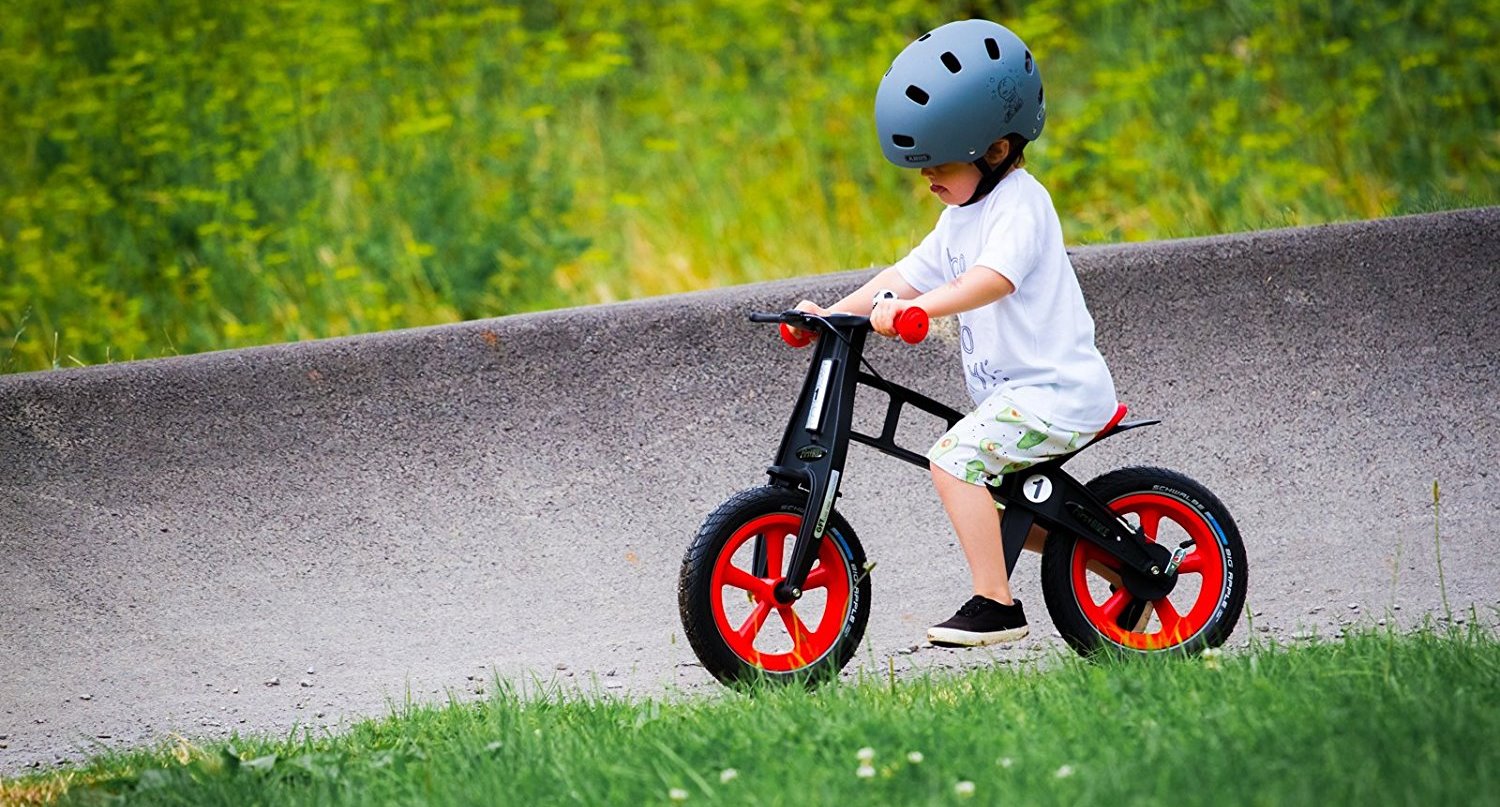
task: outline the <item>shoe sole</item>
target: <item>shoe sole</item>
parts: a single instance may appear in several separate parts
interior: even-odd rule
[[[984,633],[937,627],[929,629],[927,636],[929,643],[942,647],[973,647],[1017,641],[1029,635],[1029,625],[1018,628]]]

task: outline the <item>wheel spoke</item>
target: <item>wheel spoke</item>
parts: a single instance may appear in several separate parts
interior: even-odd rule
[[[1196,549],[1192,553],[1188,554],[1182,561],[1177,570],[1178,574],[1202,574],[1204,570],[1204,553]]]
[[[1182,618],[1169,599],[1165,597],[1152,602],[1162,626],[1161,633],[1164,637],[1175,643],[1183,638],[1177,634],[1182,629]]]
[[[808,591],[827,586],[830,581],[830,571],[820,563],[812,570],[807,577],[803,587],[804,591]]]
[[[777,610],[793,642],[793,653],[799,658],[806,660],[811,654],[810,632],[791,606],[786,606]]]
[[[1150,541],[1155,542],[1157,539],[1159,524],[1162,516],[1161,512],[1153,508],[1154,509],[1147,509],[1140,513],[1140,527],[1142,532]]]
[[[779,530],[766,532],[763,536],[767,560],[767,576],[774,580],[783,577],[783,557],[787,534]]]
[[[1123,587],[1114,592],[1100,607],[1103,615],[1107,621],[1112,624],[1116,623],[1120,615],[1132,598],[1128,591]]]
[[[765,582],[744,570],[732,565],[728,565],[723,574],[723,580],[724,584],[744,590],[756,595],[758,599],[766,599],[767,587]]]
[[[744,623],[736,632],[747,645],[753,645],[755,639],[764,625],[772,609],[771,601],[760,600]]]

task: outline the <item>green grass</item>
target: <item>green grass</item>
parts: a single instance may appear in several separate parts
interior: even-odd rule
[[[939,208],[914,175],[884,163],[874,138],[871,101],[882,73],[907,41],[947,20],[983,14],[1013,27],[1036,53],[1047,83],[1050,119],[1027,164],[1052,192],[1069,244],[1190,236],[1500,203],[1500,48],[1493,0],[1365,1],[1347,0],[1038,0],[1034,2],[678,0],[649,4],[564,1],[303,0],[214,5],[193,0],[12,0],[0,37],[0,372],[35,370],[427,324],[890,263],[929,230]]]
[[[138,804],[668,804],[674,791],[688,803],[799,804],[949,804],[963,799],[957,783],[972,782],[974,803],[1069,804],[1478,804],[1500,790],[1500,645],[1490,633],[1475,630],[1405,635],[1365,632],[1334,643],[1287,647],[1265,646],[1217,657],[1088,663],[1069,657],[1028,670],[995,669],[833,685],[812,693],[789,689],[720,697],[629,700],[604,696],[499,694],[481,702],[409,707],[336,736],[238,740],[200,747],[179,743],[148,752],[100,757],[82,769],[9,783],[12,794],[67,783],[75,803],[102,803],[113,794]],[[872,749],[871,777],[858,776],[863,748]]]

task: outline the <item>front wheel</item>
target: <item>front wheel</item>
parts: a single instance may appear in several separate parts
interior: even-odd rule
[[[789,605],[778,602],[773,592],[784,577],[806,509],[806,492],[767,486],[740,492],[722,504],[706,519],[685,555],[679,579],[679,607],[686,635],[698,659],[710,673],[726,684],[748,683],[755,680],[816,682],[837,674],[852,657],[863,634],[869,615],[870,587],[863,550],[851,528],[837,512],[831,513],[802,597]]]
[[[1086,486],[1118,516],[1143,532],[1148,541],[1189,550],[1177,570],[1177,584],[1167,596],[1151,601],[1134,598],[1120,583],[1120,562],[1087,540],[1059,533],[1048,537],[1042,560],[1042,584],[1048,610],[1060,634],[1078,653],[1087,656],[1108,648],[1138,653],[1171,650],[1189,653],[1220,645],[1229,637],[1243,608],[1247,583],[1245,550],[1237,528],[1223,504],[1205,487],[1177,472],[1156,468],[1133,467],[1114,471],[1090,481]]]

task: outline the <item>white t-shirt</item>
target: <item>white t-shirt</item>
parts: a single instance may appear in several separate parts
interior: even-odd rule
[[[959,314],[961,352],[968,389],[976,405],[1001,388],[1007,390],[1014,400],[1057,427],[1084,432],[1100,430],[1113,416],[1117,405],[1112,377],[1094,342],[1094,325],[1064,246],[1059,219],[1046,189],[1024,169],[1016,169],[981,201],[967,207],[947,206],[932,232],[895,267],[908,284],[924,293],[949,282],[973,266],[989,267],[1013,283],[1016,291],[994,303]]]

